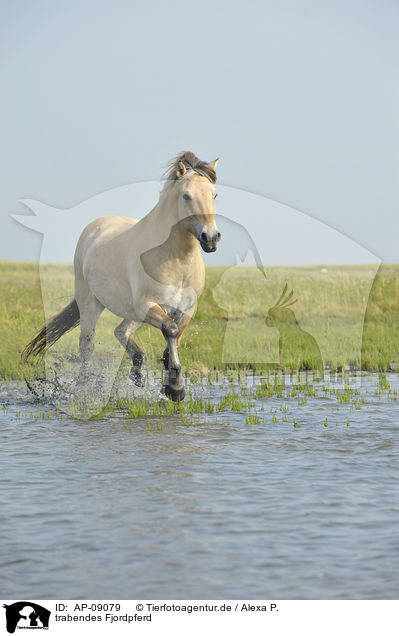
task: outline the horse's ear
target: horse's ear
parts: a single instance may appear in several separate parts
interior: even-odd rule
[[[216,158],[216,159],[208,164],[213,171],[216,171],[216,167],[219,160],[219,158]]]
[[[177,179],[181,179],[179,178],[183,177],[186,172],[186,167],[182,161],[179,161],[176,170],[176,175]]]

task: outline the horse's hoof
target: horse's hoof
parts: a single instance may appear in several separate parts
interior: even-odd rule
[[[184,387],[178,388],[180,389],[175,389],[172,387],[168,385],[167,384],[164,388],[164,392],[167,397],[173,401],[174,401],[178,402],[183,400],[185,396],[185,391]]]
[[[138,369],[136,367],[132,367],[129,374],[129,378],[137,387],[142,388],[145,386],[145,377],[143,373]]]

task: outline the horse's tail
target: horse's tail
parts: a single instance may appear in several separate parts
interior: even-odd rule
[[[78,325],[80,320],[80,314],[78,306],[75,299],[60,312],[51,319],[25,348],[22,353],[22,358],[25,362],[31,355],[42,357],[48,348],[49,348],[63,335],[68,331]]]

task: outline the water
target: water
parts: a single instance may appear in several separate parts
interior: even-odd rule
[[[398,402],[373,394],[376,377],[367,379],[367,403],[359,410],[343,404],[333,413],[330,399],[312,398],[300,408],[294,400],[267,399],[255,401],[265,423],[246,427],[244,413],[229,413],[230,424],[186,426],[176,416],[165,418],[162,430],[147,430],[148,420],[38,420],[29,415],[39,410],[14,386],[4,388],[0,402],[6,402],[5,412],[0,410],[0,425],[2,431],[0,533],[1,596],[5,598],[180,599],[266,598],[281,599],[338,599],[399,598],[398,538],[399,502],[398,473]],[[271,409],[284,403],[290,406],[289,422],[272,423]],[[218,387],[200,389],[210,396],[218,394]],[[392,386],[399,389],[398,376],[387,376]],[[293,427],[292,414],[303,424],[302,428]]]

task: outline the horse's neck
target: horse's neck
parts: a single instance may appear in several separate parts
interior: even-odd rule
[[[191,260],[192,256],[197,253],[199,248],[197,240],[193,234],[187,230],[184,224],[181,222],[176,224],[171,228],[170,233],[165,246],[168,252],[172,257],[177,258],[183,261]]]
[[[165,195],[161,197],[158,203],[148,216],[151,220],[156,231],[154,237],[158,239],[159,249],[166,255],[183,260],[190,259],[190,256],[198,251],[198,242],[196,238],[187,228],[187,222],[177,220],[176,208],[176,204],[172,196]]]

